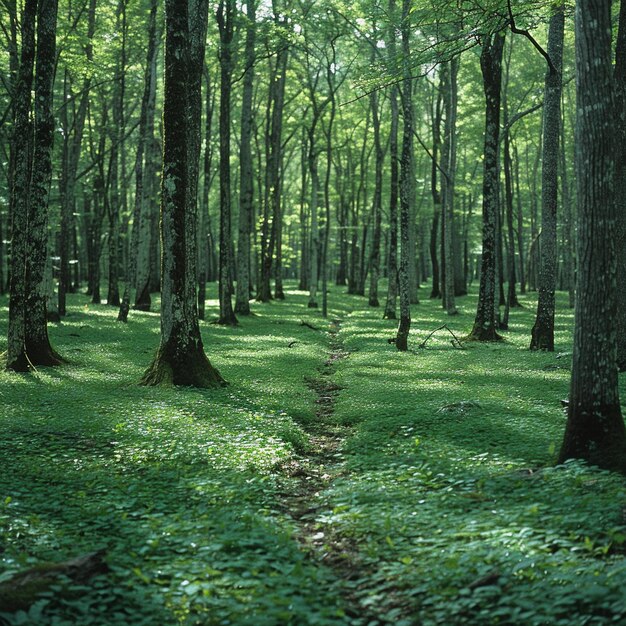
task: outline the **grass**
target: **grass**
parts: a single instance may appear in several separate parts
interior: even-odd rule
[[[338,334],[350,356],[335,363],[333,381],[342,387],[330,418],[347,432],[340,469],[328,488],[310,496],[314,513],[308,524],[325,537],[322,547],[312,551],[297,540],[302,530],[284,506],[284,492],[295,488],[284,467],[312,452],[316,394],[306,384],[329,355],[328,323],[306,306],[306,294],[288,290],[286,301],[253,306],[255,314],[233,329],[202,322],[206,352],[231,385],[216,391],[147,388],[136,385],[158,344],[158,315],[132,312],[128,325],[117,324],[113,308],[89,305],[85,296],[73,295],[69,317],[49,330],[54,344],[71,365],[24,376],[0,372],[0,582],[38,563],[60,561],[104,547],[110,571],[87,586],[69,584],[44,592],[29,610],[0,614],[8,624],[150,625],[415,624],[608,624],[626,621],[624,545],[626,541],[625,479],[576,462],[553,468],[566,420],[559,401],[567,396],[570,358],[527,350],[535,305],[531,296],[523,299],[526,308],[513,311],[506,342],[455,349],[441,331],[421,351],[415,347],[430,331],[445,322],[459,335],[469,332],[473,319],[475,296],[459,299],[462,315],[447,320],[438,303],[425,300],[415,308],[409,353],[400,354],[386,341],[396,329],[361,298],[344,295],[335,287],[330,295],[331,317],[343,320]],[[556,353],[570,351],[572,315],[560,298]],[[0,336],[6,337],[6,300],[0,302]],[[207,314],[216,316],[216,303],[210,300]],[[302,319],[322,330],[305,327]]]

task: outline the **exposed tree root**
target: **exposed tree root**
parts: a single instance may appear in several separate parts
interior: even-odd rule
[[[147,386],[188,386],[200,388],[214,388],[223,386],[227,384],[219,372],[209,361],[201,345],[184,353],[177,353],[164,347],[160,347],[154,360],[143,376],[140,384]]]

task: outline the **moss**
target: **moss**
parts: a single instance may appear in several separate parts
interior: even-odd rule
[[[217,369],[211,365],[201,346],[191,350],[186,355],[176,354],[160,347],[154,360],[141,379],[141,384],[147,386],[181,386],[201,388],[216,388],[228,385]]]

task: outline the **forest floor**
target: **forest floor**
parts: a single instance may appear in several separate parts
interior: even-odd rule
[[[460,315],[450,319],[422,288],[422,303],[414,306],[409,352],[400,354],[389,341],[396,327],[363,299],[331,287],[329,319],[306,307],[306,294],[290,288],[285,301],[253,306],[254,314],[232,329],[211,324],[218,303],[210,300],[202,330],[207,355],[230,384],[219,390],[148,388],[137,384],[159,341],[158,314],[132,312],[127,325],[116,322],[117,311],[74,294],[67,319],[49,328],[52,342],[70,364],[23,375],[0,372],[0,624],[65,626],[280,625],[584,625],[626,623],[626,480],[576,461],[554,467],[565,423],[561,402],[568,394],[573,313],[560,296],[555,354],[529,352],[535,294],[521,297],[525,308],[513,310],[505,343],[455,346],[446,330],[434,334],[424,348],[417,348],[430,332],[446,322],[459,338],[471,330],[476,294],[459,299]],[[102,549],[108,571],[83,580],[54,576],[32,597],[15,597],[10,584],[18,572],[62,562]],[[0,337],[6,337],[7,302],[0,298]]]

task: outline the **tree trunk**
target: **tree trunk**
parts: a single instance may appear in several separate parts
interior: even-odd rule
[[[486,105],[483,174],[483,227],[482,238],[483,244],[481,264],[480,286],[476,317],[469,339],[481,341],[492,341],[501,339],[496,330],[495,306],[496,288],[496,233],[498,209],[498,189],[499,185],[498,164],[498,144],[499,144],[502,59],[504,36],[498,33],[485,39],[481,53],[481,66]]]
[[[378,295],[378,285],[380,269],[380,254],[382,215],[382,196],[384,152],[381,140],[381,133],[379,111],[378,92],[373,90],[370,96],[370,105],[372,113],[374,136],[375,168],[375,177],[372,207],[372,217],[373,229],[369,263],[370,269],[369,306],[376,307],[380,306]]]
[[[140,239],[142,244],[142,249],[146,251],[145,232],[145,225],[142,233],[142,226],[146,221],[143,214],[149,209],[144,194],[144,157],[149,139],[148,134],[149,125],[148,120],[151,104],[154,108],[153,98],[155,89],[157,45],[156,26],[157,0],[151,0],[148,30],[148,46],[145,72],[144,77],[144,89],[141,106],[139,132],[134,170],[135,174],[135,193],[131,234],[131,241],[125,286],[117,321],[127,322],[130,305],[132,290],[136,283]],[[145,253],[141,259],[144,264],[147,260]]]
[[[400,319],[396,339],[396,347],[398,351],[408,351],[408,337],[411,324],[410,301],[410,264],[414,262],[410,255],[411,184],[413,153],[413,140],[412,81],[409,64],[410,52],[410,36],[409,11],[411,4],[410,0],[403,0],[402,11],[402,51],[404,59],[403,72],[402,104],[403,110],[403,140],[399,183],[400,189],[400,229],[401,249],[399,275]]]
[[[271,301],[271,281],[274,255],[277,247],[277,239],[280,229],[278,223],[281,219],[281,205],[282,183],[281,179],[282,161],[282,129],[284,98],[288,55],[288,49],[284,47],[278,51],[270,81],[268,116],[268,129],[266,151],[265,203],[261,237],[261,262],[258,288],[257,301],[266,302]]]
[[[457,79],[459,67],[459,58],[449,61],[446,73],[447,83],[443,92],[445,119],[443,151],[443,168],[446,174],[443,184],[443,256],[445,268],[443,286],[443,304],[448,315],[454,315],[458,314],[455,301],[455,268],[453,242],[454,230],[455,179],[456,173],[456,123],[458,103],[458,86]]]
[[[389,226],[390,232],[389,237],[388,272],[388,289],[384,315],[384,319],[396,319],[396,303],[398,291],[398,265],[397,261],[398,241],[398,141],[398,124],[399,120],[398,101],[398,89],[395,85],[391,87],[390,98],[391,118],[390,143],[390,185],[389,208]],[[395,11],[395,0],[390,0],[389,9],[392,15]],[[389,41],[393,41],[396,34],[392,33]]]
[[[616,221],[617,288],[616,294],[617,300],[616,325],[617,341],[617,363],[620,371],[626,371],[626,99],[626,0],[621,0],[620,5],[618,33],[616,45],[614,77],[616,90],[617,136],[617,141],[615,145],[615,181]],[[573,289],[572,271],[569,276],[570,286],[570,294]],[[566,223],[570,233],[572,229],[570,218]],[[565,202],[569,197],[563,199],[565,208]]]
[[[12,234],[8,336],[7,369],[17,371],[28,371],[29,365],[25,347],[26,337],[26,329],[25,325],[27,288],[26,281],[26,259],[29,252],[28,231],[28,208],[33,146],[32,135],[32,127],[30,122],[31,94],[35,53],[35,24],[37,9],[37,0],[25,0],[21,23],[21,43],[20,66],[15,91],[14,114],[15,125],[14,136],[15,173],[12,192]]]
[[[250,237],[252,228],[253,202],[253,180],[254,176],[252,152],[252,133],[253,115],[252,111],[255,55],[256,19],[256,0],[246,0],[246,35],[244,59],[245,75],[244,73],[241,109],[240,166],[240,200],[238,229],[237,274],[235,313],[242,315],[250,315]]]
[[[46,299],[46,262],[48,254],[47,231],[47,218],[52,166],[51,160],[54,132],[54,120],[52,110],[54,71],[55,65],[57,4],[56,0],[45,2],[26,2],[22,20],[22,46],[19,76],[16,88],[15,135],[16,174],[14,180],[11,281],[10,290],[7,370],[27,371],[29,366],[60,365],[63,361],[50,345],[47,330]],[[35,60],[35,15],[37,21],[35,90],[32,104],[30,92],[33,80],[33,67]],[[29,120],[31,103],[34,107],[34,129]]]
[[[576,298],[573,360],[567,425],[559,458],[560,463],[570,458],[580,458],[604,468],[626,472],[626,432],[621,412],[618,388],[615,317],[616,307],[615,203],[614,198],[615,99],[613,89],[611,35],[611,0],[580,0],[576,6],[576,74],[577,82],[576,165],[579,227],[578,250],[578,280]]]
[[[191,203],[187,195],[191,192],[189,158],[191,152],[189,144],[189,129],[198,127],[200,121],[190,119],[198,110],[188,102],[190,59],[190,31],[188,17],[188,0],[166,0],[166,40],[163,125],[164,137],[161,215],[161,236],[163,241],[161,315],[161,342],[155,359],[144,375],[142,385],[181,385],[207,388],[223,385],[224,381],[219,373],[209,362],[204,352],[197,316],[195,296],[195,264],[196,214],[190,210]]]
[[[218,323],[225,325],[234,325],[238,324],[232,305],[231,297],[233,292],[231,246],[232,235],[231,222],[230,167],[230,131],[232,74],[233,64],[232,55],[233,23],[235,8],[235,0],[220,0],[217,15],[220,37],[220,109],[219,124],[220,146],[220,236],[219,259],[219,305],[220,309]]]
[[[548,40],[548,54],[554,67],[548,69],[545,80],[543,118],[542,194],[542,227],[538,301],[536,319],[532,331],[530,349],[554,351],[554,325],[557,257],[556,249],[557,233],[558,162],[559,158],[559,140],[561,121],[562,64],[564,29],[564,5],[560,4],[554,11],[550,21]]]

